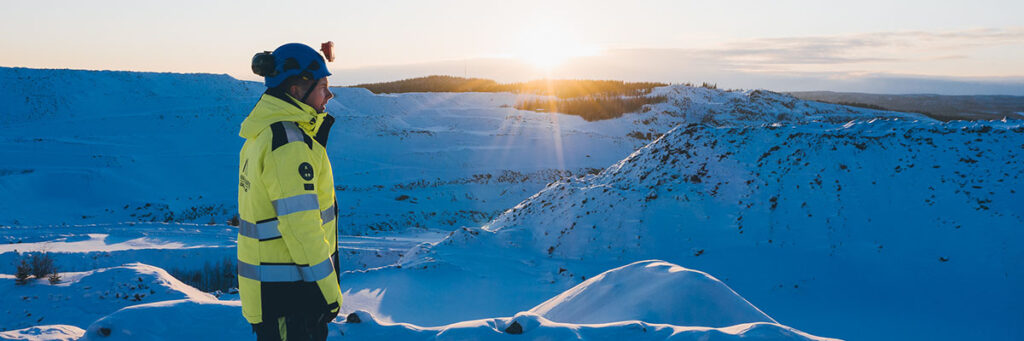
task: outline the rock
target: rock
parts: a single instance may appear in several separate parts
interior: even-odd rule
[[[346,318],[346,323],[361,323],[361,319],[359,317],[356,313],[350,313]]]
[[[509,334],[513,334],[515,335],[522,334],[523,330],[522,326],[521,326],[518,321],[514,322],[505,329],[505,332]]]

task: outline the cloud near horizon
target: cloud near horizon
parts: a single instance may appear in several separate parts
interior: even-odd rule
[[[769,65],[776,64],[793,65],[794,67],[824,64],[901,63],[913,63],[952,59],[967,59],[972,50],[1009,46],[1024,47],[1024,27],[1011,29],[984,29],[944,32],[926,32],[922,31],[902,32],[880,32],[840,36],[821,36],[756,39],[726,44],[725,48],[706,51],[713,55],[740,65]],[[1024,70],[1019,67],[1015,70],[1009,70],[1017,75],[1024,75]]]
[[[783,91],[820,90],[896,93],[989,94],[1024,95],[1024,65],[1014,59],[1024,52],[1024,28],[986,29],[940,32],[883,32],[849,35],[750,39],[726,43],[714,48],[694,49],[640,48],[606,50],[601,55],[574,58],[551,70],[542,70],[519,60],[504,58],[479,58],[401,65],[388,65],[336,70],[332,83],[351,84],[387,81],[437,74],[486,78],[506,82],[545,78],[617,79],[626,81],[709,82],[732,88],[764,88]],[[982,49],[1008,51],[994,60],[978,57],[975,52]]]

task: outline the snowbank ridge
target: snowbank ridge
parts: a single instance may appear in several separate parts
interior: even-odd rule
[[[637,320],[650,323],[688,326],[726,327],[745,323],[760,322],[777,323],[744,299],[719,280],[707,274],[662,261],[649,260],[637,262],[607,271],[589,279],[533,308],[531,312],[553,321],[583,324],[596,324]]]

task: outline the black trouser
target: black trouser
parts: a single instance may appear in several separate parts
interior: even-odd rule
[[[257,336],[257,341],[322,341],[327,339],[327,321],[322,322],[318,316],[287,316],[253,325],[253,329]]]

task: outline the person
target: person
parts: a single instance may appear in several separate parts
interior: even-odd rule
[[[326,77],[331,75],[323,58],[317,51],[304,44],[284,44],[272,52],[258,53],[253,59],[252,70],[264,78],[267,89],[242,124],[239,135],[246,139],[240,153],[238,195],[239,228],[237,245],[239,290],[243,316],[250,323],[259,340],[326,340],[327,324],[337,316],[342,302],[337,247],[337,209],[331,165],[326,150],[328,135],[335,118],[326,113],[326,104],[333,97]],[[333,60],[329,51],[324,52]]]

